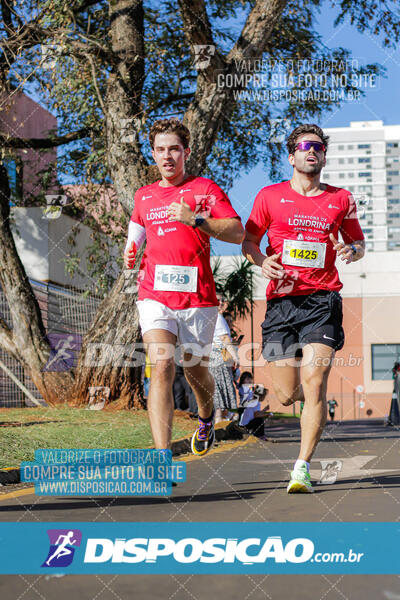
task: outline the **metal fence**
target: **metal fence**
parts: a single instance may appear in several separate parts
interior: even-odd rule
[[[59,334],[66,333],[84,335],[89,328],[101,299],[93,296],[84,296],[81,290],[68,289],[54,284],[48,284],[29,280],[39,305],[47,334]],[[21,407],[34,405],[23,392],[1,368],[0,370],[0,407]],[[38,391],[27,373],[16,360],[0,348],[0,359],[26,387],[36,399],[45,404]],[[8,325],[12,327],[11,315],[10,310],[4,294],[0,286],[0,315]]]

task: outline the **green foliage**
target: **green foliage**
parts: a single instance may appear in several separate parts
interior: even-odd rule
[[[223,272],[221,264],[221,259],[217,259],[214,263],[213,268],[213,273],[216,284],[217,293],[222,295],[226,303],[226,308],[232,315],[234,320],[246,317],[254,306],[253,294],[254,282],[253,280],[254,276],[251,263],[247,260],[243,258],[235,258],[233,267],[227,275]]]

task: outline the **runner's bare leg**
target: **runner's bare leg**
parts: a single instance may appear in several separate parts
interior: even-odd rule
[[[319,441],[327,419],[327,408],[326,397],[328,378],[331,369],[331,365],[335,352],[333,349],[323,344],[313,343],[303,347],[303,355],[301,373],[302,386],[304,391],[305,401],[303,411],[301,417],[301,444],[298,458],[310,462],[316,447]]]
[[[208,357],[203,357],[201,360],[199,357],[199,363],[192,366],[184,367],[185,376],[194,393],[197,402],[199,415],[201,418],[206,419],[210,416],[213,410],[214,379],[209,371],[208,364]],[[184,361],[189,362],[191,358],[191,355],[184,353]]]
[[[279,401],[285,406],[289,406],[298,401],[304,401],[304,396],[300,378],[301,359],[293,358],[289,358],[268,363],[269,370],[272,380],[275,393]]]
[[[155,329],[147,332],[143,335],[146,351],[151,364],[151,371],[150,388],[147,403],[148,414],[153,438],[156,449],[166,449],[171,447],[172,425],[174,409],[174,402],[172,389],[175,373],[175,368],[174,355],[176,340],[176,336],[167,330],[159,329]],[[165,351],[164,358],[161,353],[162,347]]]

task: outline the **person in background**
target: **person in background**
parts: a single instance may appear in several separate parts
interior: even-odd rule
[[[333,421],[335,416],[335,407],[339,406],[338,405],[337,401],[333,398],[328,401],[328,408],[329,414],[331,421]]]
[[[237,408],[236,392],[234,383],[232,367],[234,363],[238,363],[237,350],[232,343],[230,327],[222,314],[223,306],[223,300],[221,296],[216,296],[220,302],[218,315],[214,333],[212,349],[209,359],[209,371],[214,378],[215,384],[214,398],[215,420],[216,424],[228,416],[228,410]]]
[[[239,425],[246,428],[248,432],[258,437],[264,437],[264,420],[269,407],[266,401],[268,390],[260,385],[255,387],[253,377],[250,372],[246,371],[242,373],[239,383],[240,407],[240,414]]]

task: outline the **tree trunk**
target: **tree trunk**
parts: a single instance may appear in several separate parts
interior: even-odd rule
[[[142,368],[145,358],[144,354],[139,348],[141,341],[136,304],[136,293],[123,293],[125,281],[122,273],[111,292],[101,304],[89,331],[84,338],[76,374],[76,383],[73,394],[75,403],[79,405],[87,405],[90,395],[89,387],[105,387],[105,408],[144,408],[142,381]]]
[[[110,175],[119,199],[128,212],[132,212],[134,192],[140,187],[153,182],[159,177],[155,168],[147,165],[140,146],[138,134],[142,116],[141,96],[144,77],[143,3],[135,0],[114,0],[110,4],[112,50],[121,59],[108,78],[106,104],[107,158]],[[77,369],[74,396],[78,403],[87,403],[89,386],[102,386],[109,389],[108,407],[112,405],[129,408],[143,405],[141,393],[141,367],[130,368],[123,364],[123,348],[126,344],[125,354],[132,354],[134,348],[128,344],[140,343],[140,335],[134,295],[121,293],[123,282],[123,273],[108,297],[100,306],[94,321],[84,341]],[[202,172],[223,119],[229,118],[234,106],[231,89],[218,89],[216,82],[218,70],[234,70],[234,60],[260,57],[287,0],[256,0],[236,45],[225,59],[216,52],[208,68],[198,74],[196,93],[183,119],[192,133],[192,153],[187,165],[187,172],[196,175]],[[203,0],[179,0],[186,37],[190,48],[197,44],[213,44],[212,34]]]
[[[7,325],[4,320],[0,319],[0,344],[2,348],[16,358],[27,371],[45,401],[51,406],[67,403],[70,397],[73,381],[73,375],[69,372],[44,372],[43,370],[50,356],[51,348],[47,338],[39,307],[28,280],[26,273],[18,255],[10,227],[10,193],[7,173],[5,167],[0,164],[0,238],[2,242],[0,249],[0,283],[10,309],[12,322],[12,329]]]

